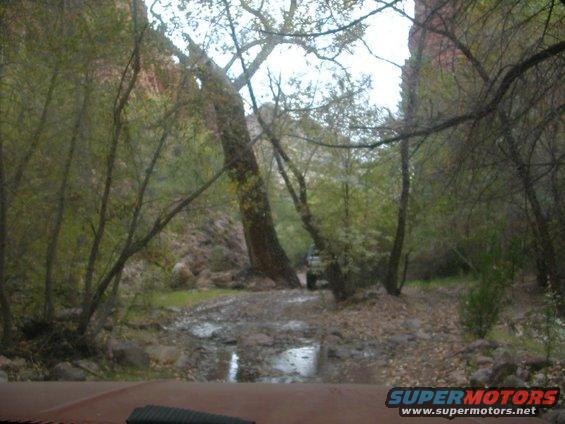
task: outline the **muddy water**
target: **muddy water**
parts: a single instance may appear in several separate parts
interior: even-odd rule
[[[167,328],[168,332],[175,340],[175,344],[189,353],[191,366],[195,377],[201,381],[244,382],[322,382],[343,381],[345,372],[351,372],[350,366],[353,361],[358,374],[364,378],[367,373],[364,367],[369,367],[374,359],[382,357],[377,346],[355,344],[335,337],[330,344],[315,322],[316,311],[325,306],[327,293],[322,292],[311,293],[301,290],[290,290],[265,293],[250,293],[206,302],[183,312],[174,323]]]

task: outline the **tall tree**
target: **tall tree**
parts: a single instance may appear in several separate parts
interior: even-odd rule
[[[398,205],[398,210],[396,230],[389,258],[386,275],[384,281],[384,286],[389,294],[399,295],[401,291],[398,280],[398,276],[405,238],[409,203],[411,174],[410,167],[410,139],[404,139],[400,141],[401,177],[401,193]],[[410,36],[416,43],[416,49],[411,52],[413,56],[408,60],[404,69],[403,82],[404,93],[403,110],[403,130],[410,133],[416,125],[418,85],[426,36],[426,30],[421,28],[415,28]],[[409,260],[406,255],[405,261]]]

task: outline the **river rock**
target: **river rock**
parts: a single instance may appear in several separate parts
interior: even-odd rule
[[[454,370],[450,375],[451,380],[455,385],[464,386],[466,385],[468,380],[465,374],[462,370]]]
[[[476,365],[481,368],[488,367],[492,366],[494,362],[494,359],[490,357],[482,355],[478,355],[475,361]]]
[[[514,374],[517,370],[517,366],[514,362],[499,361],[494,364],[489,382],[490,385],[500,385],[504,380],[507,377]]]
[[[4,356],[0,355],[0,370],[12,370],[13,368],[13,364],[11,360]]]
[[[465,353],[484,352],[498,347],[498,343],[489,340],[483,339],[477,339],[465,347],[461,352]]]
[[[261,333],[255,333],[243,337],[240,342],[241,346],[253,347],[260,346],[269,347],[274,344],[274,340],[271,336]]]
[[[538,372],[540,373],[537,373],[533,376],[531,385],[534,387],[541,387],[546,385],[547,383],[547,377],[544,373]]]
[[[178,349],[173,346],[168,346],[157,345],[153,346],[149,346],[146,351],[152,361],[156,362],[160,364],[173,364],[179,357],[180,353]]]
[[[518,366],[516,373],[516,376],[522,380],[524,381],[528,381],[530,379],[531,375],[530,371],[524,367],[522,366]]]
[[[182,353],[178,358],[175,363],[175,367],[183,370],[190,367],[191,366],[193,362],[189,355]]]
[[[408,330],[415,331],[421,328],[421,321],[418,319],[409,319],[404,321],[401,325],[404,328]]]
[[[86,371],[91,374],[96,375],[100,373],[100,369],[98,365],[94,362],[89,360],[84,359],[80,359],[79,360],[75,360],[72,364],[77,367]]]
[[[489,381],[491,377],[492,371],[490,368],[481,368],[472,374],[470,378],[470,385],[473,387],[483,387],[487,386]]]
[[[58,364],[51,370],[50,377],[52,380],[63,381],[85,381],[86,377],[83,370],[72,366],[69,362],[62,362]]]
[[[412,334],[397,334],[392,336],[388,339],[390,343],[394,345],[398,345],[405,344],[416,339],[416,336]]]
[[[507,387],[525,387],[527,383],[515,375],[509,375],[504,378],[504,379],[502,383],[502,386]]]
[[[119,363],[125,365],[129,365],[139,367],[145,367],[149,366],[150,360],[149,355],[140,347],[136,344],[132,342],[127,341],[125,342],[120,342],[113,348],[112,353],[114,360]]]
[[[46,380],[48,376],[44,371],[36,369],[23,369],[16,376],[18,381],[42,381]]]
[[[548,367],[552,365],[551,361],[542,356],[538,356],[526,354],[522,358],[522,362],[526,367],[532,371],[539,371],[544,368]]]

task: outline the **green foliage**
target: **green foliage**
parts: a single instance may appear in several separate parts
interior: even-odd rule
[[[477,282],[470,287],[466,293],[461,296],[460,317],[462,325],[467,332],[478,338],[484,338],[496,323],[497,323],[504,304],[506,288],[511,284],[515,275],[520,256],[511,246],[507,251],[499,241],[492,239],[487,248],[480,255],[474,268],[474,272]]]
[[[556,347],[565,340],[565,327],[562,320],[558,315],[558,305],[556,293],[548,289],[544,296],[544,304],[542,310],[543,318],[541,328],[543,346],[546,359],[549,360]]]

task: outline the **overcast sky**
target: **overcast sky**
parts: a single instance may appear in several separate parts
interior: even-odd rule
[[[369,74],[372,79],[372,86],[370,101],[373,105],[386,107],[395,113],[400,99],[400,86],[401,70],[397,67],[381,60],[374,58],[363,44],[358,43],[352,55],[343,55],[339,60],[347,68],[354,78],[359,77],[363,74]],[[321,72],[314,67],[318,60],[313,57],[306,56],[302,49],[296,46],[280,45],[270,56],[253,79],[254,87],[261,101],[268,101],[271,97],[268,88],[268,70],[275,75],[281,75],[283,83],[288,81],[293,76],[298,76],[305,81],[312,81],[319,80],[323,83],[332,80],[329,72]],[[365,20],[368,25],[366,32],[365,40],[371,50],[374,54],[398,64],[403,64],[408,57],[408,34],[410,27],[410,21],[391,10],[386,10]],[[170,6],[166,9],[156,9],[165,16],[178,11],[176,7],[178,0],[168,0],[162,3]],[[413,13],[413,0],[404,0],[403,7],[411,16]],[[171,38],[176,45],[184,49],[185,45],[180,35],[176,34]],[[208,52],[219,65],[227,61],[224,57]],[[367,2],[365,8],[357,14],[361,15],[374,8],[374,4]],[[203,34],[193,34],[191,38],[198,40]],[[144,0],[149,4],[155,0]]]

